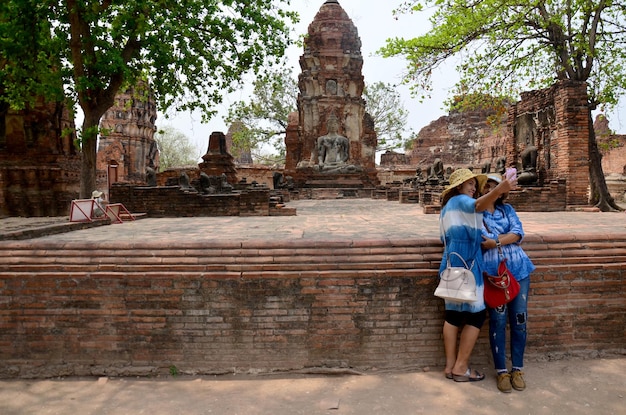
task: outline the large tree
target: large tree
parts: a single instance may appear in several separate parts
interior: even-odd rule
[[[472,1],[452,0],[407,1],[396,11],[400,14],[405,13],[429,12],[432,28],[424,35],[412,39],[392,38],[379,52],[384,56],[403,56],[408,61],[406,79],[417,93],[430,91],[432,87],[432,74],[446,61],[458,57],[458,70],[461,77],[456,91],[517,96],[521,90],[548,87],[557,80],[570,80],[587,83],[590,133],[589,140],[589,166],[591,189],[591,201],[604,211],[619,209],[608,192],[593,128],[592,112],[598,105],[615,106],[626,85],[626,8],[622,2],[607,0],[476,0]]]
[[[235,147],[252,149],[256,159],[262,158],[258,150],[261,145],[268,144],[284,157],[285,152],[284,143],[289,113],[296,111],[297,106],[298,87],[291,68],[276,69],[256,78],[253,84],[253,90],[249,100],[238,101],[229,108],[229,112],[225,119],[225,123],[237,125],[233,138]],[[363,96],[366,103],[366,110],[372,117],[378,137],[377,151],[399,148],[404,144],[407,125],[408,111],[404,108],[399,91],[392,85],[381,82],[365,85]]]
[[[0,9],[0,81],[4,85],[0,92],[0,100],[18,108],[32,96],[23,86],[46,80],[42,73],[55,67],[62,76],[65,90],[76,100],[85,115],[81,130],[82,164],[80,197],[87,197],[95,187],[96,169],[96,144],[100,117],[111,107],[120,88],[134,84],[138,78],[145,77],[153,88],[159,108],[164,111],[172,107],[179,111],[201,109],[206,120],[213,115],[215,104],[221,102],[223,95],[233,91],[247,71],[260,69],[275,57],[282,56],[289,41],[289,24],[296,21],[298,15],[285,9],[291,0],[185,0],[179,1],[143,0],[3,0]],[[30,29],[42,34],[27,45],[30,49],[23,51],[12,46],[26,44],[20,37]],[[39,87],[37,93],[48,91]]]
[[[0,1],[0,115],[10,108],[20,110],[32,108],[43,97],[50,102],[63,102],[66,98],[63,86],[61,61],[58,44],[54,42],[52,34],[52,24],[48,19],[48,9],[44,3],[33,1],[14,4],[10,1]]]
[[[405,108],[400,94],[394,85],[382,82],[376,82],[372,84],[366,84],[363,93],[366,104],[366,110],[371,116],[374,121],[377,138],[377,151],[383,151],[403,148],[406,141],[414,135],[413,130],[406,131],[407,125],[408,112]]]
[[[155,136],[155,140],[159,150],[159,170],[163,171],[169,168],[189,166],[196,166],[202,156],[201,152],[190,140],[184,133],[172,127],[167,126],[159,130]]]
[[[296,100],[298,92],[298,87],[291,70],[283,67],[279,69],[271,70],[255,79],[253,83],[253,90],[249,100],[238,101],[229,108],[228,114],[224,119],[227,124],[236,126],[233,136],[233,144],[236,149],[250,150],[255,160],[261,161],[266,158],[260,147],[267,145],[271,146],[284,160],[285,152],[284,138],[288,122],[288,114],[296,110]]]

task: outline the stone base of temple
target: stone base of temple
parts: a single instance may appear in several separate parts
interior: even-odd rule
[[[296,209],[287,207],[273,195],[268,187],[251,187],[230,193],[214,194],[204,194],[193,188],[183,189],[179,186],[158,186],[150,187],[119,183],[114,183],[111,188],[110,195],[110,200],[115,203],[121,203],[131,212],[144,212],[150,217],[185,217],[250,216],[296,216]]]
[[[296,188],[304,189],[311,188],[333,188],[337,189],[364,188],[375,188],[379,183],[376,170],[370,172],[366,171],[362,171],[354,173],[325,173],[317,171],[314,169],[311,168],[307,169],[297,169],[292,172],[285,172],[285,175],[292,177]]]
[[[317,200],[332,199],[355,198],[372,198],[375,188],[303,188],[292,194],[292,199],[296,200],[299,199],[308,199]]]
[[[202,157],[206,161],[198,164],[199,171],[205,173],[209,176],[220,176],[225,173],[228,183],[233,184],[238,183],[237,172],[231,157],[229,154],[223,155],[208,154]]]
[[[568,203],[566,189],[566,181],[563,179],[552,181],[543,186],[518,186],[516,190],[509,192],[506,202],[512,204],[518,212],[554,212],[567,210]]]
[[[309,179],[302,183],[302,188],[361,188],[366,185],[358,178],[335,178],[333,179]]]

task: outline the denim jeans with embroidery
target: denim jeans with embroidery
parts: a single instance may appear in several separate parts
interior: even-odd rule
[[[489,308],[489,334],[490,344],[496,370],[506,370],[506,333],[507,323],[509,324],[510,336],[510,347],[512,367],[522,369],[527,336],[527,304],[530,281],[530,276],[520,281],[520,290],[518,295],[508,304],[493,309]]]

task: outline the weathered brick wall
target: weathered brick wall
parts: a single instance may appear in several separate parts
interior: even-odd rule
[[[264,185],[273,190],[273,171],[282,171],[279,169],[274,169],[268,166],[258,165],[238,165],[237,168],[237,174],[239,178],[249,184],[255,182],[260,185]]]
[[[160,172],[156,174],[156,182],[157,186],[166,186],[170,182],[174,182],[178,183],[180,177],[184,172],[189,178],[190,182],[195,180],[199,180],[200,175],[200,171],[197,166],[188,166],[184,167],[170,168],[164,171]]]
[[[40,98],[31,108],[17,111],[5,108],[0,113],[0,217],[11,216],[30,216],[34,217],[55,216],[63,216],[68,214],[71,201],[79,196],[81,158],[74,144],[76,135],[66,131],[74,131],[74,122],[67,107],[61,103],[46,103]]]
[[[492,168],[495,167],[494,159],[503,154],[503,143],[506,129],[496,125],[489,125],[488,116],[494,116],[495,112],[491,110],[462,111],[452,111],[446,116],[441,117],[420,130],[417,138],[412,144],[411,150],[407,151],[407,156],[410,160],[410,164],[424,168],[429,167],[436,158],[440,158],[446,167],[450,166],[454,168],[473,166],[487,162],[492,162]]]
[[[560,88],[555,97],[557,116],[557,125],[561,126],[557,131],[556,141],[563,146],[566,142],[567,147],[556,156],[560,158],[559,167],[559,177],[567,177],[567,205],[584,205],[588,204],[589,172],[589,152],[588,148],[589,136],[589,117],[586,88],[586,84],[580,85],[567,83]]]
[[[408,155],[404,153],[398,153],[388,149],[385,153],[381,154],[380,159],[380,166],[384,167],[388,167],[402,165],[406,165],[410,164],[410,161]]]
[[[179,186],[141,187],[119,183],[113,185],[111,189],[110,201],[114,203],[122,203],[131,213],[145,213],[153,217],[183,217],[206,216],[269,216],[269,189],[247,190],[240,193],[224,194],[202,194],[194,191],[188,192],[181,190]]]
[[[147,375],[168,372],[172,364],[182,373],[215,374],[237,371],[269,371],[321,366],[367,368],[443,367],[444,359],[441,337],[443,302],[433,296],[442,247],[438,240],[362,241],[191,242],[172,248],[149,242],[68,243],[61,247],[49,242],[32,240],[25,242],[0,242],[0,348],[0,377],[43,377],[67,375]],[[526,237],[524,247],[538,267],[533,275],[530,302],[528,360],[578,355],[593,356],[624,352],[626,310],[626,233],[606,241],[606,237]],[[472,358],[474,364],[489,365],[487,331],[484,327]]]
[[[612,241],[601,235],[585,240],[579,235],[558,242],[548,238],[542,241],[527,238],[525,248],[538,268],[532,276],[532,288],[530,297],[528,351],[539,358],[552,358],[564,352],[591,357],[597,357],[610,350],[625,354],[626,324],[626,280],[623,276],[626,269],[624,235],[619,235]]]
[[[513,160],[519,160],[519,155],[523,148],[517,140],[523,140],[523,137],[515,137],[514,129],[518,118],[531,114],[541,119],[548,112],[554,114],[554,121],[548,117],[541,126],[543,137],[536,137],[538,150],[537,169],[546,171],[547,181],[566,179],[566,191],[567,205],[586,205],[588,201],[589,173],[588,164],[589,154],[588,149],[589,127],[589,118],[586,90],[586,84],[569,81],[562,81],[549,88],[521,93],[522,100],[509,109],[509,139],[506,156],[508,165]],[[544,146],[544,138],[548,145]]]
[[[518,190],[511,191],[506,202],[512,204],[518,212],[546,212],[565,211],[567,207],[566,189],[566,184],[565,180],[556,180],[546,184],[542,187],[519,187]]]
[[[280,170],[261,165],[237,165],[237,175],[241,181],[245,179],[245,183],[250,184],[254,182],[260,185],[264,185],[271,189],[273,188],[273,171],[280,171]],[[196,167],[187,167],[185,168],[172,168],[157,174],[157,185],[161,186],[165,186],[169,180],[177,180],[184,171],[187,174],[191,181],[198,180],[201,171]],[[232,183],[230,184],[234,185],[237,183]]]
[[[380,186],[384,186],[389,185],[395,182],[400,183],[404,182],[404,180],[408,180],[416,178],[416,167],[407,165],[397,165],[395,166],[383,167],[379,167],[378,172],[378,178],[380,181]]]
[[[9,216],[39,217],[52,216],[62,216],[69,215],[69,208],[72,200],[78,198],[79,192],[78,174],[80,170],[79,160],[59,156],[56,161],[44,162],[39,165],[23,165],[17,163],[5,168],[0,160],[0,217]]]
[[[626,174],[626,135],[622,135],[614,134],[609,127],[609,121],[604,114],[598,114],[593,124],[599,149],[602,156],[602,167],[605,175],[622,175]]]
[[[626,135],[613,135],[612,138],[614,146],[605,150],[601,151],[602,155],[602,164],[604,175],[613,174],[618,174],[623,175],[626,171]]]

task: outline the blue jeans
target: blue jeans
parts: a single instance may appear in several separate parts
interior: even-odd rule
[[[516,368],[523,368],[523,360],[527,337],[527,304],[530,281],[530,277],[520,281],[520,291],[513,301],[505,305],[495,308],[489,308],[489,335],[491,349],[496,371],[506,369],[506,333],[507,323],[509,324],[510,334],[510,347],[512,366]]]

